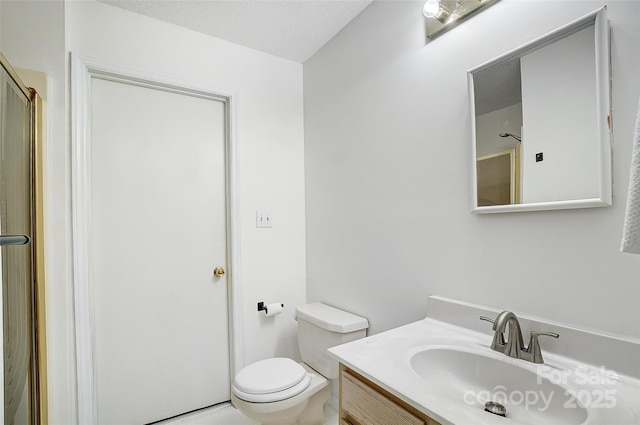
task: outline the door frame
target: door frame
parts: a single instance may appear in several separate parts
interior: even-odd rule
[[[92,291],[90,286],[91,266],[91,174],[91,83],[93,78],[219,101],[224,104],[225,118],[225,150],[227,257],[227,281],[229,329],[230,381],[243,365],[243,342],[241,336],[241,317],[242,295],[240,285],[240,241],[239,228],[237,147],[236,126],[237,92],[210,88],[102,60],[71,53],[71,185],[72,203],[71,207],[73,282],[78,422],[82,424],[97,424],[97,398],[95,377],[94,342],[94,325]]]

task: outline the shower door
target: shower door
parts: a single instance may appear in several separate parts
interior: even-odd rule
[[[0,364],[4,381],[3,390],[3,419],[5,425],[37,423],[38,418],[36,398],[37,388],[35,362],[33,307],[34,286],[32,260],[32,243],[31,138],[31,106],[24,89],[19,86],[6,69],[3,61],[0,78],[0,230],[2,290],[1,294],[3,310],[1,331],[3,342],[3,360]]]

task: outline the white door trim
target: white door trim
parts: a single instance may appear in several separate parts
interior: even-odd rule
[[[71,116],[72,122],[71,145],[72,244],[74,310],[76,363],[78,424],[97,424],[97,403],[94,355],[94,325],[92,291],[90,285],[92,255],[90,251],[91,243],[91,157],[91,125],[90,114],[92,78],[96,78],[220,101],[225,105],[226,136],[225,141],[227,209],[227,246],[228,262],[227,267],[230,365],[231,380],[243,365],[243,347],[241,319],[240,254],[239,220],[237,184],[237,157],[236,120],[237,94],[231,91],[208,88],[92,58],[71,54]]]

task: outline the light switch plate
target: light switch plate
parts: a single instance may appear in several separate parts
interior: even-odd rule
[[[271,214],[269,212],[261,211],[256,211],[256,227],[259,228],[271,228],[272,226]]]

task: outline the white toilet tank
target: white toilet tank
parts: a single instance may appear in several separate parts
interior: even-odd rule
[[[344,311],[321,303],[312,303],[297,307],[296,313],[298,332],[298,341],[302,359],[305,363],[330,380],[338,377],[338,362],[329,355],[328,348],[365,337],[369,323],[367,319]]]

